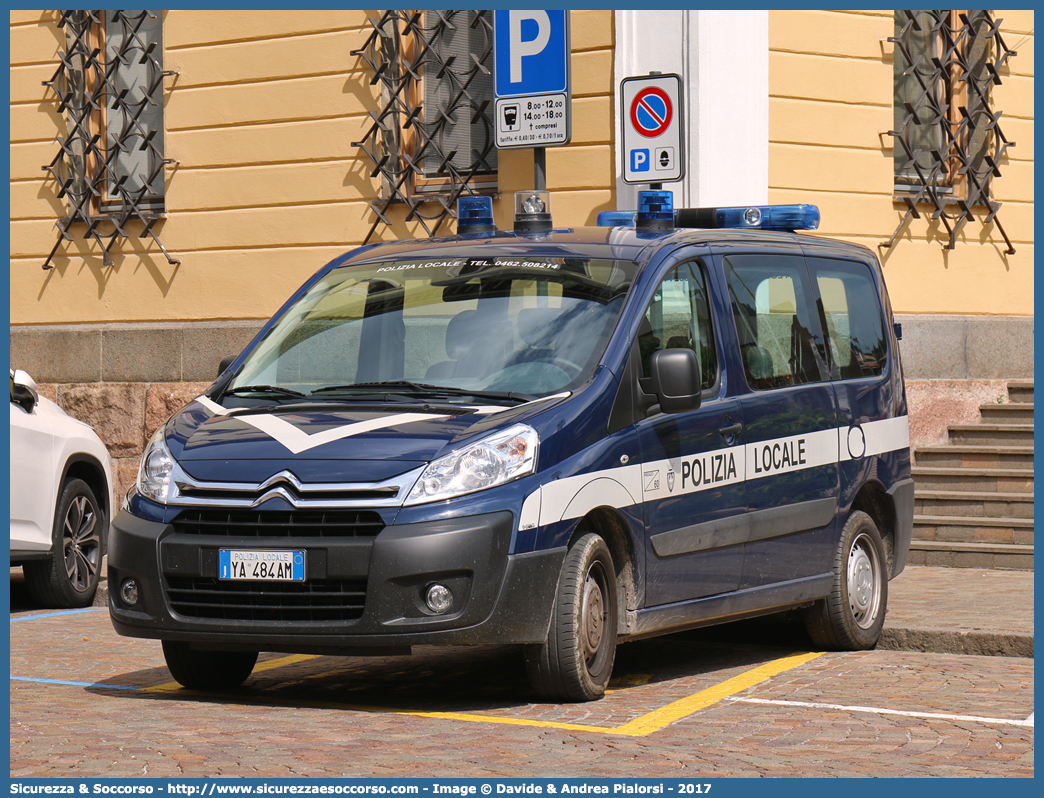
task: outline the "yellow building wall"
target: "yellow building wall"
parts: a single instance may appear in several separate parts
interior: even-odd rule
[[[894,33],[892,11],[777,11],[769,12],[769,200],[773,203],[809,202],[821,207],[821,235],[857,242],[873,249],[882,260],[894,311],[906,314],[1033,315],[1033,222],[1033,113],[1034,40],[1032,11],[995,11],[1006,45],[1017,52],[1001,72],[1002,84],[993,88],[993,107],[1002,112],[1001,127],[1009,141],[1016,142],[999,165],[1002,176],[993,180],[993,198],[1003,203],[998,216],[1017,252],[1008,256],[1000,231],[977,218],[963,229],[955,250],[945,251],[946,229],[924,216],[904,227],[901,236],[890,250],[878,247],[890,238],[904,216],[905,206],[893,201],[893,138],[884,134],[892,128],[893,45],[886,40]]]
[[[300,284],[331,258],[361,243],[374,220],[367,206],[378,190],[370,161],[353,143],[363,138],[377,104],[365,63],[349,53],[361,47],[370,31],[365,11],[166,11],[163,24],[164,68],[178,74],[166,80],[165,155],[177,162],[167,169],[167,218],[156,228],[161,242],[181,264],[171,265],[151,239],[124,238],[113,247],[114,266],[105,267],[97,243],[80,239],[63,243],[49,272],[41,269],[58,236],[55,221],[65,213],[56,183],[41,170],[57,154],[56,136],[64,126],[53,97],[41,84],[54,74],[65,38],[54,12],[11,11],[11,41],[11,325],[167,321],[266,319]],[[593,224],[597,211],[612,208],[614,178],[612,104],[612,11],[575,11],[571,13],[573,92],[573,143],[547,151],[547,170],[556,224]],[[533,187],[532,149],[500,151],[500,198],[493,203],[498,225],[511,227],[514,191]],[[397,208],[392,227],[378,227],[375,241],[425,235],[419,225],[404,223],[405,210]]]
[[[373,221],[367,204],[377,191],[370,161],[351,143],[361,138],[377,105],[362,61],[350,55],[368,36],[365,11],[167,11],[164,18],[164,67],[179,73],[166,84],[166,151],[177,163],[167,170],[167,219],[157,228],[161,242],[182,263],[171,266],[152,241],[135,237],[116,242],[113,267],[105,267],[96,243],[79,239],[63,243],[51,272],[40,269],[57,238],[55,220],[65,212],[55,184],[41,169],[57,152],[56,136],[63,124],[53,98],[40,84],[54,74],[64,37],[54,12],[10,12],[11,71],[11,320],[14,325],[38,324],[263,319],[323,263],[361,242]],[[1019,54],[1009,60],[993,96],[1005,135],[1013,142],[992,185],[1001,221],[1018,252],[1006,256],[999,231],[976,220],[965,227],[956,250],[946,251],[942,226],[923,218],[907,226],[892,249],[882,249],[904,214],[892,197],[892,79],[892,12],[770,11],[769,201],[817,203],[822,210],[821,234],[861,243],[877,251],[884,264],[893,306],[901,314],[1033,314],[1033,11],[996,11],[1006,43]],[[571,12],[574,138],[569,146],[547,149],[547,174],[557,224],[592,224],[598,211],[615,208],[613,97],[613,12]],[[511,227],[513,192],[533,185],[531,149],[500,151],[500,198],[493,203],[498,226]],[[376,230],[380,241],[424,234],[399,208],[393,226]]]

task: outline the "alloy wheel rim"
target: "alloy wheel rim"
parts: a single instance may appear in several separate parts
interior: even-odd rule
[[[74,498],[64,519],[63,544],[66,574],[70,584],[79,592],[85,592],[90,589],[100,568],[100,558],[101,544],[97,512],[87,497],[82,495]]]

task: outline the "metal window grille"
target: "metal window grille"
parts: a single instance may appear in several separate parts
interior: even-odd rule
[[[896,198],[905,204],[907,210],[891,238],[880,246],[891,249],[910,219],[920,219],[924,208],[929,206],[931,219],[940,221],[948,234],[946,249],[954,249],[961,229],[981,211],[983,225],[995,224],[1007,245],[1007,254],[1016,252],[997,215],[1002,204],[991,199],[991,180],[1002,175],[998,165],[1011,145],[1000,128],[1001,113],[991,106],[991,87],[1001,83],[1000,72],[1008,59],[1017,54],[1006,46],[1000,32],[1000,20],[994,21],[989,11],[931,11],[895,11],[895,35],[888,40],[895,43],[895,129],[887,133],[895,138]]]
[[[361,48],[355,51],[372,74],[370,83],[379,87],[379,110],[370,112],[370,124],[360,142],[353,142],[374,165],[371,176],[380,180],[378,197],[369,204],[376,217],[364,241],[369,242],[380,225],[391,225],[387,211],[395,204],[407,205],[406,222],[417,220],[428,236],[435,236],[446,221],[455,218],[455,202],[461,194],[496,193],[497,154],[493,124],[492,40],[492,13],[487,11],[411,11],[391,10],[369,20],[372,30]]]
[[[65,32],[65,46],[56,72],[44,85],[53,92],[67,127],[56,139],[60,149],[50,164],[43,167],[59,185],[59,197],[66,200],[66,216],[57,223],[60,236],[42,268],[52,268],[52,261],[63,241],[73,241],[74,225],[84,225],[83,239],[93,239],[100,246],[105,266],[113,266],[110,253],[117,241],[130,236],[140,221],[139,238],[151,238],[172,265],[181,263],[169,254],[157,237],[155,226],[164,214],[164,166],[172,161],[163,157],[163,78],[175,73],[163,70],[160,11],[101,11],[59,10],[58,28]]]

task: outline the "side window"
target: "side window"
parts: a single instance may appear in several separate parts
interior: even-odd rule
[[[766,390],[822,381],[828,373],[825,349],[818,323],[809,313],[807,274],[802,257],[783,255],[740,255],[724,257],[724,262],[745,374],[749,385],[754,390]]]
[[[863,263],[822,258],[808,258],[808,266],[817,284],[827,328],[833,379],[851,379],[881,375],[885,369],[887,361],[887,346],[882,309],[878,293],[868,266]]]
[[[672,270],[660,284],[640,326],[638,333],[638,343],[641,360],[641,378],[648,378],[651,358],[654,352],[670,348],[688,348],[695,352],[700,363],[703,389],[708,389],[716,385],[718,370],[716,344],[712,326],[706,281],[701,264],[695,261],[683,264]]]

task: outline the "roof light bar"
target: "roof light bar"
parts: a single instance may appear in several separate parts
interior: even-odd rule
[[[492,198],[488,196],[469,196],[457,198],[457,233],[461,235],[496,232],[492,208]]]
[[[744,206],[738,207],[678,209],[676,223],[677,227],[710,229],[731,228],[793,231],[801,229],[814,230],[818,228],[820,220],[820,211],[815,205],[793,205]]]
[[[719,208],[674,209],[674,227],[683,228],[721,229],[726,228],[776,230],[785,231],[818,229],[820,218],[819,207],[812,205],[777,205],[773,206],[743,206]],[[628,227],[637,226],[637,218],[641,212],[631,211],[603,211],[597,215],[597,227]],[[671,193],[667,192],[640,192],[645,193]]]
[[[598,227],[632,227],[635,223],[636,211],[604,211],[598,213],[596,223]]]

